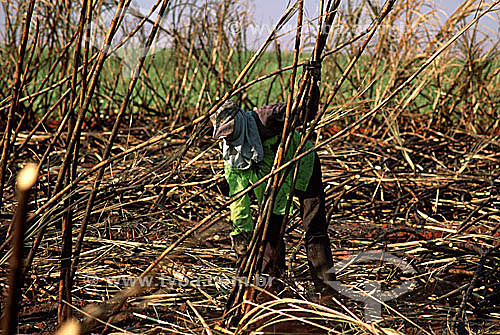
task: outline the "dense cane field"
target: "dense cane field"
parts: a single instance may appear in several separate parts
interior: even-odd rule
[[[270,29],[261,29],[253,19],[254,3],[245,0],[161,0],[147,7],[133,1],[12,1],[1,3],[2,35],[0,85],[0,128],[2,132],[0,174],[0,277],[3,334],[500,334],[500,114],[499,1],[464,1],[445,19],[430,0],[351,1],[331,0],[292,2]],[[319,298],[312,294],[298,206],[294,203],[285,229],[287,272],[278,291],[265,292],[259,285],[244,285],[245,278],[260,278],[253,266],[260,258],[258,244],[268,221],[255,202],[252,206],[256,228],[252,242],[256,246],[238,265],[231,249],[228,188],[224,178],[221,143],[213,140],[208,117],[229,97],[249,111],[268,103],[288,102],[291,116],[283,136],[298,128],[314,144],[321,160],[331,243],[337,277],[338,295]],[[310,61],[322,64],[318,116],[309,124],[295,118],[297,103],[307,98],[311,84]],[[36,164],[37,182],[26,189],[17,175],[26,164]],[[278,172],[261,182],[279,186]],[[274,194],[270,186],[263,203],[271,204]],[[275,169],[288,169],[277,159]]]

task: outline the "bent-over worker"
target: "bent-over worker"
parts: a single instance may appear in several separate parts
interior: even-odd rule
[[[254,112],[246,112],[236,103],[230,100],[223,104],[211,118],[214,129],[213,138],[223,140],[223,152],[225,177],[229,185],[229,196],[233,196],[259,180],[270,172],[274,161],[282,132],[285,104],[266,105]],[[300,202],[300,207],[305,233],[305,244],[310,272],[315,288],[320,291],[328,288],[327,282],[335,280],[335,275],[327,272],[333,265],[325,207],[325,198],[320,161],[315,151],[300,159],[294,192]],[[289,173],[276,197],[265,242],[264,256],[261,271],[274,277],[281,277],[285,270],[285,244],[281,232],[281,226],[294,173]],[[246,194],[232,203],[230,207],[233,230],[230,234],[233,248],[239,257],[246,254],[249,243],[254,227],[250,207],[250,197]],[[285,163],[292,159],[300,143],[301,134],[294,129],[294,133],[289,148],[285,156]],[[266,185],[262,183],[253,190],[260,204]],[[312,144],[307,142],[302,152],[311,148]]]

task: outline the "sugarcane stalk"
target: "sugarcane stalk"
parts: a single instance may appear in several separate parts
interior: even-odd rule
[[[62,325],[65,321],[71,317],[71,310],[69,306],[72,302],[71,291],[72,286],[71,273],[72,241],[73,220],[72,217],[72,197],[70,196],[66,202],[67,210],[63,218],[62,231],[62,239],[58,302],[58,319],[59,325]],[[77,130],[73,116],[73,108],[71,108],[76,99],[77,74],[81,56],[81,49],[83,38],[85,37],[85,42],[84,58],[82,70],[82,76],[80,98],[80,108],[81,110],[87,88],[87,80],[89,44],[89,39],[90,31],[84,27],[91,21],[91,1],[83,0],[80,16],[79,35],[74,55],[73,74],[71,85],[71,94],[68,105],[70,106],[69,111],[70,123],[68,129],[68,145],[71,145],[71,135]],[[76,140],[75,146],[69,167],[70,171],[66,176],[66,184],[70,184],[76,177],[76,171],[78,163],[80,141],[78,136]]]
[[[24,243],[24,234],[26,226],[26,218],[29,195],[32,188],[36,183],[38,176],[38,167],[34,164],[28,164],[24,169],[19,172],[17,179],[17,190],[18,206],[12,222],[13,229],[12,252],[10,259],[10,264],[9,285],[7,299],[4,309],[5,312],[3,317],[2,324],[3,334],[8,335],[17,333],[18,317],[18,313],[22,299],[21,292],[23,284],[23,273],[22,269],[23,265]]]
[[[274,206],[274,202],[278,189],[279,174],[270,179],[266,187],[260,208],[260,213],[250,246],[250,251],[243,260],[238,271],[238,276],[243,276],[249,279],[253,278],[253,274],[260,269],[262,262],[266,241],[266,237],[269,226],[269,222]],[[296,5],[298,5],[298,19],[292,72],[290,82],[289,92],[283,130],[281,135],[281,139],[271,172],[280,167],[283,161],[285,153],[285,144],[289,135],[290,127],[290,116],[294,99],[294,92],[295,80],[300,49],[300,44],[302,32],[303,8],[303,0],[299,0]],[[243,297],[246,297],[251,300],[255,298],[256,290],[238,285],[236,285],[233,289],[226,305],[225,314],[231,311],[236,311],[235,315],[229,317],[226,324],[232,324],[238,312],[233,308],[241,304]]]
[[[34,10],[35,0],[31,0],[28,5],[22,36],[22,41],[19,47],[18,55],[15,74],[14,83],[12,91],[12,98],[8,114],[6,128],[3,135],[2,142],[2,149],[0,161],[0,207],[2,207],[3,202],[3,198],[5,175],[7,168],[7,164],[12,145],[11,136],[15,114],[19,111],[19,99],[22,91],[23,71],[23,67],[27,46],[32,16]]]
[[[79,111],[75,127],[65,153],[62,164],[59,170],[55,188],[56,197],[69,191],[80,180],[80,177],[71,182],[67,186],[63,188],[63,179],[73,154],[72,154],[80,134],[83,121],[85,114],[89,107],[98,81],[99,76],[103,68],[107,56],[107,52],[120,23],[123,18],[123,14],[129,3],[125,0],[121,0],[118,5],[104,41],[104,44],[99,53],[97,58],[97,62],[93,70],[93,74],[89,83],[82,106]],[[46,227],[43,227],[38,233],[29,255],[26,267],[28,269],[42,240]],[[48,205],[55,197],[53,197],[44,205]],[[86,4],[88,0],[84,0]],[[32,219],[31,217],[28,221]]]
[[[129,84],[127,93],[122,102],[119,112],[117,116],[103,156],[104,160],[110,156],[112,147],[116,138],[121,122],[138,79],[143,67],[147,55],[158,32],[161,21],[169,3],[169,0],[163,0],[162,5],[160,9],[155,23],[146,43],[143,54],[135,68],[132,78]],[[98,173],[86,206],[85,216],[82,222],[74,252],[74,258],[71,267],[71,278],[74,278],[78,267],[80,253],[83,245],[83,241],[97,193],[104,173],[102,168]]]

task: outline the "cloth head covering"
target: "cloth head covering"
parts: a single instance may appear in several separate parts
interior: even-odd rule
[[[264,156],[263,148],[255,119],[252,115],[240,109],[238,113],[234,117],[234,132],[232,133],[231,140],[224,139],[223,148],[223,157],[225,162],[234,168],[242,170],[245,170],[251,167],[253,163],[258,163],[262,161]]]
[[[239,105],[235,102],[231,100],[227,100],[211,117],[211,121],[214,127],[213,138],[216,139],[224,138],[229,136],[233,133],[234,129],[234,118],[236,114],[240,111]]]
[[[259,133],[255,119],[252,115],[243,111],[234,101],[228,101],[216,112],[212,119],[214,127],[214,132],[213,136],[215,139],[224,138],[223,149],[223,156],[225,163],[236,169],[245,170],[250,168],[253,163],[260,163],[263,159],[264,153]]]

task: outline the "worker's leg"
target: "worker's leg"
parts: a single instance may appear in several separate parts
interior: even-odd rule
[[[267,274],[273,277],[282,277],[285,270],[285,246],[283,237],[280,236],[280,232],[283,216],[272,214],[270,218],[269,227],[266,236],[266,240],[262,265],[261,270],[263,274]]]
[[[312,175],[308,187],[305,192],[297,191],[295,193],[301,202],[301,211],[305,233],[305,242],[310,272],[312,277],[313,282],[317,288],[323,288],[328,281],[335,281],[335,275],[326,272],[333,267],[332,254],[330,244],[330,240],[327,231],[328,227],[328,223],[326,219],[325,202],[325,195],[322,180],[321,166],[319,158],[315,153],[315,161]]]

